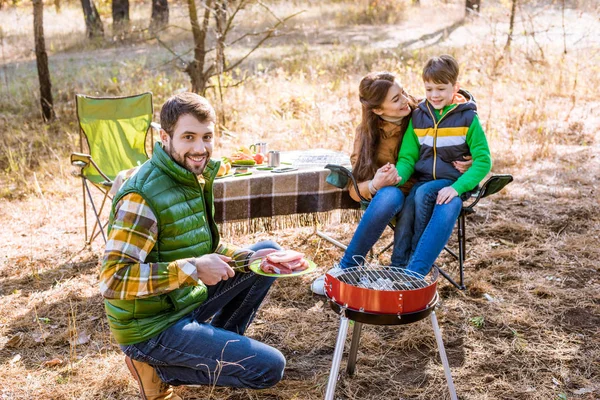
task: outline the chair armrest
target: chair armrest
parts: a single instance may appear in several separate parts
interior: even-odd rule
[[[343,166],[334,164],[328,164],[324,167],[332,172],[327,178],[327,182],[335,186],[343,189],[348,186],[348,180],[352,184],[357,194],[361,201],[359,202],[363,205],[367,205],[370,201],[362,196],[359,189],[358,184],[356,180],[351,171],[347,168]]]
[[[106,186],[112,185],[112,181],[108,176],[103,173],[99,167],[92,158],[91,155],[83,153],[77,153],[75,152],[70,155],[71,164],[82,169],[88,166],[91,164],[106,181],[106,182],[101,183]]]
[[[71,164],[75,166],[83,168],[89,164],[91,163],[91,155],[82,153],[72,153],[70,157]]]
[[[503,189],[507,185],[513,181],[512,175],[508,174],[502,174],[500,175],[494,175],[484,182],[477,194],[474,200],[468,205],[462,208],[470,210],[480,201],[478,200],[496,193]]]

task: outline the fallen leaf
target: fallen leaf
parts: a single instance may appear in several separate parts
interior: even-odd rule
[[[55,358],[44,362],[42,365],[42,366],[47,367],[54,367],[62,364],[63,362],[62,360],[58,358]]]
[[[10,338],[6,344],[6,347],[20,347],[23,341],[25,335],[24,332],[18,332]]]
[[[307,310],[310,312],[315,312],[322,311],[323,307],[323,301],[318,301],[314,306]]]
[[[20,354],[15,355],[9,362],[11,365],[16,363],[20,361],[22,357]]]
[[[590,388],[582,388],[574,390],[573,389],[573,393],[577,395],[586,394],[586,393],[590,393],[594,392],[594,389]]]
[[[499,242],[505,245],[510,247],[515,246],[515,243],[512,242],[504,239],[499,238],[501,239],[498,239]]]
[[[80,332],[77,337],[70,340],[71,344],[74,345],[79,345],[84,344],[89,342],[90,338],[90,336],[84,331],[82,332]]]
[[[32,336],[35,342],[40,343],[44,343],[45,341],[50,335],[48,332],[44,332],[40,333],[36,333],[32,334]]]

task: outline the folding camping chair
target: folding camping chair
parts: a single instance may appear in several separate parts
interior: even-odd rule
[[[81,177],[82,185],[85,237],[86,244],[90,244],[100,233],[106,243],[105,228],[108,220],[102,222],[101,217],[107,199],[113,200],[109,192],[119,171],[127,170],[142,164],[149,158],[146,149],[146,139],[153,115],[152,95],[149,91],[139,95],[124,97],[101,98],[82,95],[76,95],[77,114],[80,130],[80,152],[70,154],[71,164],[79,168],[75,175]],[[94,225],[88,236],[88,229],[86,196],[91,206],[95,217]],[[103,197],[100,207],[96,207],[90,186],[96,187],[102,193]],[[89,152],[84,154],[84,144]]]
[[[464,283],[464,262],[466,254],[466,216],[475,213],[475,205],[483,198],[487,197],[500,191],[508,184],[513,181],[512,175],[505,174],[501,175],[494,175],[484,182],[478,190],[472,194],[470,199],[465,199],[469,204],[464,203],[458,218],[457,234],[458,238],[458,254],[445,246],[445,250],[458,261],[459,271],[459,281],[458,283],[445,271],[438,266],[440,273],[453,285],[461,290],[467,289]],[[342,166],[338,165],[329,164],[324,167],[332,171],[326,181],[335,186],[341,188],[347,187],[348,183],[352,184],[360,199],[361,208],[365,209],[368,205],[370,201],[361,196],[358,187],[357,181],[350,170]],[[347,247],[336,240],[321,232],[316,232],[319,236],[344,249]],[[393,242],[376,255],[378,256],[393,246]],[[387,225],[393,230],[394,228],[394,222],[390,221]]]

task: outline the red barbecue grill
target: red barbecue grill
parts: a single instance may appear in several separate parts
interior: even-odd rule
[[[345,269],[335,268],[327,272],[325,278],[325,291],[332,309],[340,315],[340,324],[328,383],[324,400],[333,400],[343,351],[350,320],[354,321],[353,335],[348,357],[347,372],[351,377],[354,373],[361,331],[363,323],[377,325],[402,325],[418,321],[430,316],[439,351],[452,400],[457,400],[456,394],[442,339],[434,309],[438,302],[437,287],[438,270],[435,266],[432,272],[427,278],[408,270],[365,263],[364,265]]]

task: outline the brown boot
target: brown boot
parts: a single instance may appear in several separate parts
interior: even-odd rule
[[[174,393],[172,387],[161,380],[153,367],[147,364],[134,360],[127,356],[125,359],[126,364],[129,370],[137,382],[140,388],[140,393],[143,400],[183,400],[179,396]]]

